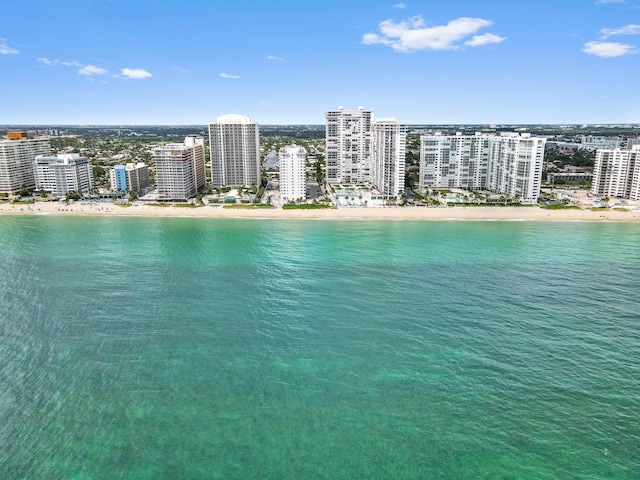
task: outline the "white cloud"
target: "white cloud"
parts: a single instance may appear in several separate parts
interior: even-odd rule
[[[186,74],[189,72],[184,68],[179,66],[173,66],[172,69],[181,73]]]
[[[365,34],[362,39],[362,44],[381,44],[391,46],[394,50],[404,52],[419,50],[455,50],[461,46],[460,41],[474,34],[482,28],[493,25],[492,21],[479,18],[462,17],[451,21],[445,25],[428,27],[421,16],[415,16],[399,23],[389,20],[382,21],[379,26],[381,34],[369,33]],[[470,46],[476,46],[488,43],[498,43],[505,39],[492,34],[479,35],[468,41]]]
[[[406,8],[406,4],[403,3],[399,3],[392,6],[395,8],[402,9]]]
[[[52,60],[45,57],[39,57],[41,58],[37,58],[36,61],[42,63],[46,65],[51,66],[55,65],[59,63],[58,60]]]
[[[594,4],[619,4],[626,3],[626,0],[595,0]]]
[[[489,44],[495,44],[500,43],[506,39],[505,37],[501,37],[494,34],[489,33],[472,37],[472,39],[465,42],[464,45],[473,47],[477,46],[481,46]]]
[[[79,69],[78,72],[80,75],[89,76],[103,75],[107,73],[107,70],[104,69],[93,65],[88,65]]]
[[[631,24],[622,27],[616,28],[605,28],[600,31],[602,38],[605,39],[612,36],[619,35],[636,35],[640,34],[640,25]]]
[[[268,55],[266,56],[267,60],[274,61],[280,61],[284,62],[285,60],[284,58],[272,55]]]
[[[637,50],[634,46],[615,42],[603,42],[594,41],[584,44],[582,51],[585,53],[601,57],[608,58],[637,53]]]
[[[0,38],[0,54],[4,55],[17,54],[20,52],[17,49],[13,48],[8,45],[8,41],[6,39]]]
[[[143,79],[152,77],[151,73],[143,69],[136,69],[122,68],[120,77],[123,77],[129,79]]]
[[[228,74],[226,73],[221,73],[218,75],[222,78],[229,79],[239,79],[240,77],[240,76]]]
[[[50,66],[56,66],[60,65],[72,67],[83,67],[83,65],[76,61],[75,60],[70,62],[68,61],[60,62],[59,60],[55,59],[51,59],[44,57],[40,57],[36,59],[36,61],[44,64]]]

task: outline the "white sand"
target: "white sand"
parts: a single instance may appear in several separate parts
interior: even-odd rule
[[[0,214],[61,215],[90,215],[143,216],[223,218],[268,218],[291,219],[364,219],[427,220],[527,220],[550,221],[609,221],[640,222],[640,211],[596,210],[546,210],[536,206],[528,207],[399,207],[369,208],[346,207],[335,209],[307,210],[284,210],[280,208],[266,209],[231,209],[220,206],[207,206],[191,208],[168,206],[164,207],[139,204],[126,207],[106,203],[82,204],[77,203],[68,205],[56,202],[40,202],[30,205],[0,203]]]

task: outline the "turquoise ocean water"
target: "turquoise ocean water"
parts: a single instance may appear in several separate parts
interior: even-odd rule
[[[640,224],[588,223],[226,220],[215,219],[0,216],[0,479],[424,479],[428,478],[573,479],[640,479]]]

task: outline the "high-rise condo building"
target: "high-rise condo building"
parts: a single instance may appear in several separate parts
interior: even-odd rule
[[[200,137],[187,137],[184,144],[175,143],[157,147],[152,150],[156,170],[155,177],[159,200],[186,200],[195,196],[204,177],[204,172],[200,171],[204,164],[204,139]]]
[[[259,185],[260,179],[259,124],[251,121],[250,116],[235,115],[231,114],[218,117],[216,123],[209,123],[209,134],[211,167],[212,187]]]
[[[362,106],[355,110],[344,110],[342,106],[336,110],[326,111],[326,181],[331,184],[348,183],[369,183],[371,179],[371,138],[373,114],[373,110],[364,110]]]
[[[371,183],[381,194],[396,197],[404,191],[405,161],[407,125],[399,124],[394,118],[375,120],[372,125],[371,161]]]
[[[126,191],[137,192],[143,191],[150,185],[149,168],[145,163],[140,162],[138,163],[128,163],[125,165],[118,165],[109,171],[110,177],[111,189],[115,191],[128,192]]]
[[[472,135],[464,135],[459,132],[455,135],[446,135],[438,134],[421,137],[420,168],[419,188],[423,191],[429,187],[482,189],[486,187],[487,170],[489,150],[489,137],[481,134]]]
[[[280,199],[287,201],[303,200],[306,199],[306,157],[307,153],[304,147],[294,145],[281,148],[279,152],[280,190]]]
[[[545,139],[526,134],[506,133],[499,135],[480,134],[466,135],[459,133],[455,135],[421,135],[419,190],[424,191],[429,188],[450,188],[485,189],[500,194],[507,195],[524,203],[536,203],[540,192],[544,154]]]
[[[94,184],[92,166],[86,157],[82,157],[78,154],[59,154],[56,156],[37,156],[32,165],[35,178],[36,188],[61,198],[66,196],[70,191],[81,192],[87,192],[94,188]]]
[[[25,132],[9,132],[7,138],[0,140],[0,193],[9,194],[16,194],[24,187],[31,190],[35,188],[34,165],[35,158],[39,155],[51,155],[50,139],[47,137],[41,137],[29,138]]]
[[[520,134],[514,133],[503,133],[502,135],[490,137],[490,149],[487,176],[487,190],[506,195],[523,203],[536,203],[540,193],[546,138],[534,137],[527,133]]]
[[[194,152],[194,163],[196,186],[196,190],[199,191],[205,186],[206,182],[205,150],[205,141],[202,136],[194,135],[190,135],[185,138],[184,144],[188,147],[192,147]]]
[[[595,195],[623,198],[628,198],[634,200],[640,200],[640,145],[635,145],[630,149],[601,149],[596,151],[596,156],[594,166],[594,174],[591,192]]]

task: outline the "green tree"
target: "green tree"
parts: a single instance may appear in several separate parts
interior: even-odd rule
[[[84,197],[83,196],[82,192],[76,191],[72,191],[68,192],[65,198],[65,201],[74,200],[80,200]]]
[[[406,190],[409,190],[413,191],[415,187],[415,176],[409,172],[405,172],[404,186]]]

